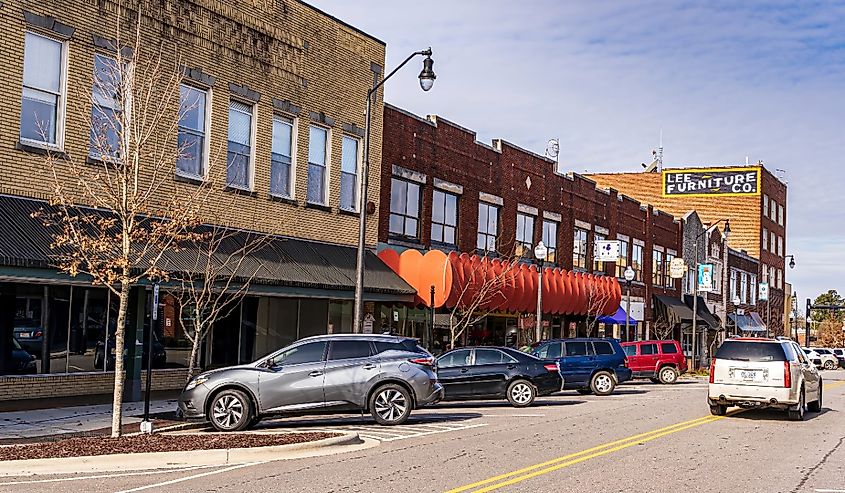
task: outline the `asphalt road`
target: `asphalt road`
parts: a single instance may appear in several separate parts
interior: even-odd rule
[[[379,441],[378,446],[346,454],[215,468],[135,473],[120,472],[83,476],[0,478],[0,491],[100,492],[137,491],[162,492],[281,492],[468,491],[606,492],[639,491],[670,492],[845,492],[845,370],[823,372],[826,387],[823,413],[810,413],[804,422],[788,422],[785,414],[772,411],[745,411],[726,417],[710,417],[706,404],[706,381],[683,382],[668,387],[645,382],[621,386],[616,395],[605,397],[583,396],[569,392],[541,399],[531,408],[518,410],[498,402],[446,404],[415,412],[409,424],[386,429],[358,416],[324,419],[279,420],[262,423],[259,431],[266,432],[290,429],[354,429],[367,439]]]

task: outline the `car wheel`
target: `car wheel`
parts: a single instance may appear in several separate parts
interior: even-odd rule
[[[592,390],[589,388],[580,388],[575,390],[582,395],[590,395],[592,394]]]
[[[818,398],[817,400],[809,403],[808,406],[808,410],[812,412],[817,412],[815,413],[821,412],[823,403],[822,399],[823,389],[821,380],[819,383]]]
[[[369,402],[369,408],[372,416],[377,423],[381,425],[396,425],[404,423],[410,415],[412,406],[411,398],[407,390],[402,386],[395,384],[388,384],[378,388],[372,395]]]
[[[716,404],[712,404],[708,407],[710,407],[710,413],[713,415],[718,416],[722,416],[726,415],[727,410],[727,406],[725,405]]]
[[[215,395],[210,408],[210,422],[215,429],[222,432],[241,431],[247,428],[252,420],[253,412],[251,400],[241,391],[233,389],[227,389]]]
[[[799,399],[797,410],[788,410],[788,416],[790,420],[799,421],[804,419],[806,403],[804,389],[802,388]]]
[[[507,399],[513,407],[526,407],[531,405],[535,399],[536,395],[536,390],[532,384],[524,380],[515,380],[508,385],[507,394]]]
[[[594,394],[602,396],[610,395],[615,388],[616,383],[612,375],[605,371],[600,371],[595,374],[591,380],[590,388]]]
[[[828,370],[832,370],[835,369],[835,365],[836,366],[833,361],[829,360],[826,360],[824,364],[824,369]]]
[[[672,384],[676,383],[678,378],[678,374],[677,370],[673,367],[669,366],[664,366],[666,367],[661,368],[659,374],[659,381],[663,384]]]

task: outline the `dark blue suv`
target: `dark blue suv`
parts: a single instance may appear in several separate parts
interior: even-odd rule
[[[553,339],[533,344],[530,351],[535,356],[545,359],[557,359],[564,382],[564,389],[574,389],[583,394],[610,395],[618,384],[632,378],[632,372],[627,366],[627,357],[618,340],[610,338],[574,338],[572,339]]]

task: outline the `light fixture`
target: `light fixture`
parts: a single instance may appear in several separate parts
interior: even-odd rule
[[[436,76],[433,70],[433,66],[434,62],[430,55],[430,48],[429,53],[423,61],[423,68],[419,75],[420,85],[423,91],[429,91],[432,87]]]
[[[729,219],[725,219],[724,235],[726,238],[729,237],[729,236],[731,232]]]
[[[795,265],[795,261],[794,257],[791,257],[789,264],[790,269],[794,269]]]

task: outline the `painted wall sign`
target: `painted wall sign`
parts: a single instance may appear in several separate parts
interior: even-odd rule
[[[691,196],[736,195],[760,195],[760,168],[739,167],[741,168],[708,168],[664,170],[662,175],[663,181],[662,196],[676,196],[680,195]]]

